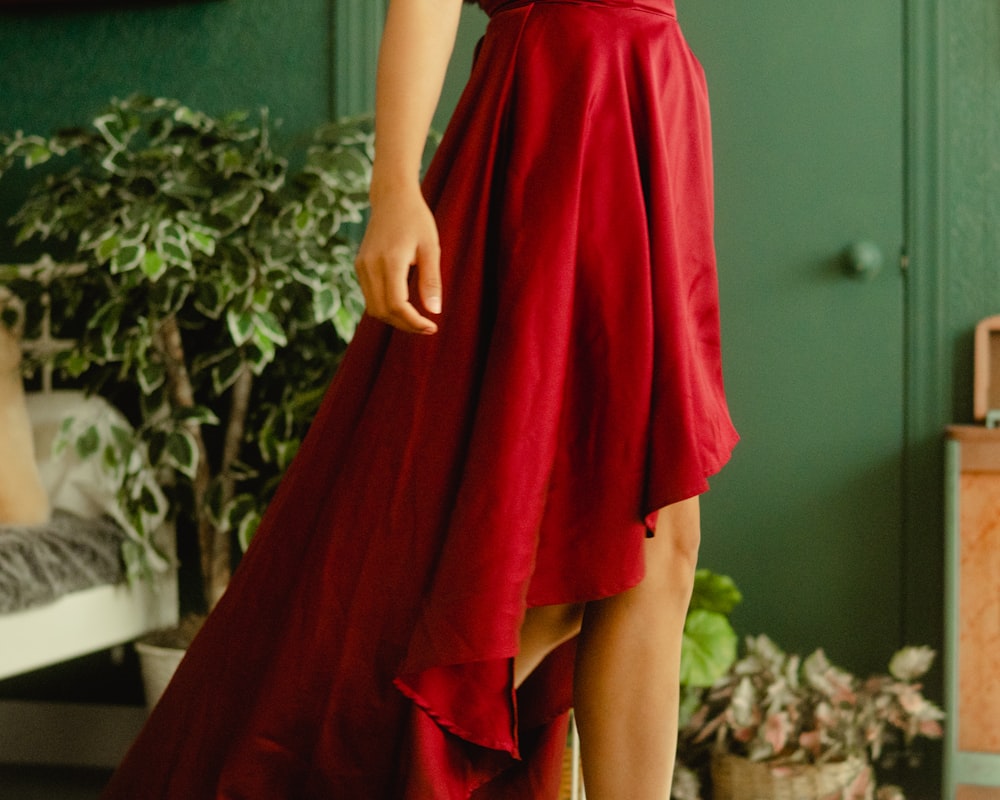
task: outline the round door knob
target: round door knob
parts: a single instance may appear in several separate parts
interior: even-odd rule
[[[879,246],[872,241],[860,241],[849,246],[844,253],[844,259],[846,270],[853,276],[864,279],[870,279],[879,273],[884,264],[884,256]]]

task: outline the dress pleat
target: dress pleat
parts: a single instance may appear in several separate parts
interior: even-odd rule
[[[107,800],[467,800],[551,798],[556,795],[570,707],[575,643],[558,647],[516,692],[512,677],[520,627],[528,607],[605,598],[637,584],[644,574],[643,545],[660,507],[703,492],[736,443],[723,392],[712,220],[710,129],[703,74],[680,34],[671,0],[481,0],[491,19],[467,87],[423,184],[441,236],[444,309],[436,336],[409,336],[368,317],[363,319],[307,436],[225,594],[103,796]]]

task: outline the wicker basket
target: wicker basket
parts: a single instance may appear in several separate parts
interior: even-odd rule
[[[872,800],[874,793],[874,782],[867,762],[860,758],[853,757],[843,762],[822,764],[780,765],[750,761],[745,758],[728,754],[713,755],[711,771],[714,800]]]

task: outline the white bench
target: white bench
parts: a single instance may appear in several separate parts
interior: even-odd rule
[[[176,569],[169,569],[148,580],[110,585],[100,585],[66,594],[51,603],[0,615],[0,680],[127,643],[150,631],[174,625],[178,619],[178,586]],[[0,703],[0,761],[11,763],[55,763],[88,766],[113,766],[146,712],[142,709],[90,706],[71,706],[8,701]],[[40,335],[21,344],[25,354],[50,355],[66,348],[69,343],[52,338],[48,317],[43,318]],[[43,286],[55,276],[86,268],[82,265],[59,265],[46,257],[35,264],[18,267],[20,274],[35,274],[41,269]],[[42,368],[40,393],[53,394],[53,372],[51,366]]]

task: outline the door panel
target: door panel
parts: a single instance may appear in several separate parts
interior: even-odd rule
[[[825,647],[831,657],[856,670],[882,669],[899,639],[901,622],[904,277],[898,264],[903,238],[902,0],[758,0],[679,0],[679,15],[688,40],[705,67],[713,105],[718,245],[727,385],[733,414],[744,440],[704,501],[703,565],[733,575],[746,597],[734,620],[742,633],[766,632],[790,650]],[[856,241],[875,244],[885,258],[881,271],[869,279],[850,276],[840,254]]]

